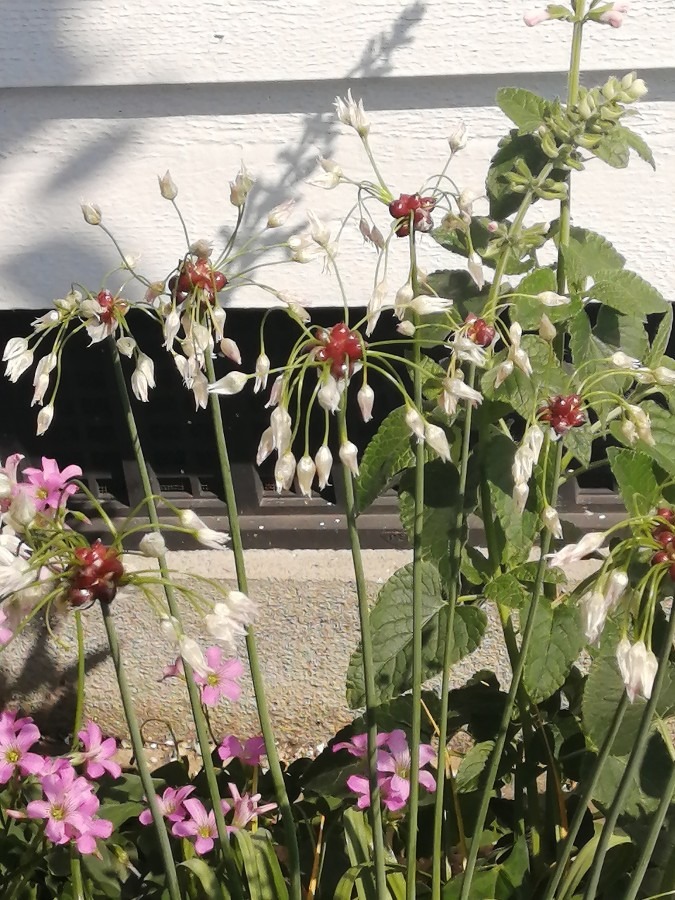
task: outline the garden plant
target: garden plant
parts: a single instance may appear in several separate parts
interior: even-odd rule
[[[608,900],[675,896],[675,753],[669,719],[675,712],[674,618],[670,607],[675,577],[675,364],[668,354],[673,314],[660,292],[627,268],[621,249],[571,217],[575,173],[598,166],[655,165],[647,143],[626,124],[648,88],[635,72],[617,76],[592,89],[580,85],[583,32],[588,28],[621,26],[628,4],[575,0],[526,15],[526,24],[572,33],[567,97],[549,100],[523,88],[501,88],[496,102],[512,125],[495,150],[482,191],[454,182],[453,159],[472,150],[462,125],[450,137],[447,163],[418,184],[401,185],[377,163],[378,137],[359,98],[337,98],[335,115],[354,135],[354,161],[319,159],[323,187],[344,192],[346,214],[337,235],[314,211],[305,211],[306,229],[289,235],[293,201],[272,209],[262,230],[247,231],[247,198],[256,185],[244,165],[230,187],[236,220],[222,249],[193,238],[178,205],[179,189],[168,171],[158,183],[184,237],[174,272],[148,277],[124,254],[98,205],[83,203],[85,222],[107,233],[121,255],[120,269],[95,288],[77,284],[23,335],[7,340],[3,357],[11,382],[32,371],[38,434],[46,434],[58,413],[62,366],[77,366],[73,346],[105,342],[146,497],[122,527],[110,520],[71,461],[44,457],[38,467],[14,453],[0,469],[0,653],[26,629],[74,616],[79,656],[76,712],[69,753],[47,755],[29,709],[0,711],[0,896],[9,900],[143,898],[431,900]],[[334,735],[314,735],[324,749],[313,758],[280,759],[261,669],[255,625],[257,598],[250,595],[225,430],[229,396],[251,390],[270,410],[256,464],[273,457],[277,490],[324,491],[333,478],[342,482],[361,633],[344,676],[353,722]],[[134,328],[141,316],[152,319],[201,415],[211,415],[228,515],[227,535],[154,493],[135,417],[155,388],[154,364]],[[162,676],[184,681],[202,756],[197,774],[182,757],[150,771],[115,625],[127,612],[128,587],[156,613],[156,625],[176,646]],[[102,615],[134,753],[131,766],[120,767],[116,742],[85,718],[85,628]],[[393,486],[412,558],[369,598],[359,539],[359,515]],[[581,533],[566,521],[558,500],[561,487],[593,469],[611,474],[626,514],[605,530]],[[337,282],[345,302],[328,328],[311,324],[311,305],[274,288],[274,265],[318,265]],[[190,534],[198,544],[235,555],[237,586],[200,576],[203,593],[167,565],[165,533]],[[225,316],[229,293],[245,287],[268,298],[256,361],[243,360]],[[493,609],[512,668],[508,682],[483,669],[452,690],[453,666],[481,645]],[[245,668],[252,677],[260,723],[258,735],[214,735],[208,712],[219,703],[236,704]],[[340,265],[340,235],[360,229],[375,275],[367,288]],[[87,495],[110,534],[91,543],[79,529],[72,495]],[[279,316],[291,317],[298,336],[283,366],[270,362],[271,330]],[[385,387],[399,398],[367,445],[357,447],[353,422],[371,420]],[[439,244],[447,253],[447,267],[428,272],[424,255]],[[402,285],[390,286],[389,261],[404,258],[409,276]],[[194,634],[183,625],[185,603],[201,612],[204,629]],[[570,578],[571,564],[589,558],[597,565],[581,583]],[[147,567],[127,565],[130,546],[147,559]],[[367,180],[352,174],[365,164],[371,169]]]

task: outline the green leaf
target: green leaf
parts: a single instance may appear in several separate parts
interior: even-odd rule
[[[594,436],[590,424],[587,424],[582,426],[573,428],[564,435],[563,442],[565,449],[570,451],[583,467],[587,466],[591,463]]]
[[[243,829],[239,829],[234,834],[244,867],[251,897],[260,899],[270,897],[281,900],[288,900],[288,891],[280,868],[278,859],[274,851],[270,833],[263,828],[254,833],[250,833]]]
[[[637,772],[633,776],[622,813],[630,819],[641,820],[645,825],[645,818],[656,810],[666,787],[672,764],[672,759],[662,736],[658,731],[654,731],[649,738],[644,758]],[[626,768],[629,755],[619,756],[612,755],[607,758],[601,770],[593,795],[594,802],[603,810],[607,810],[613,801]]]
[[[530,273],[521,281],[516,290],[519,294],[530,295],[523,297],[518,297],[515,301],[513,316],[526,331],[538,329],[541,319],[544,314],[555,324],[566,320],[578,312],[581,308],[581,302],[578,297],[573,297],[569,303],[554,307],[547,307],[536,299],[537,295],[545,291],[557,292],[557,283],[554,270],[550,268],[538,268]]]
[[[614,351],[595,336],[592,330],[590,321],[586,311],[582,310],[570,320],[569,326],[570,342],[570,348],[574,365],[578,370],[583,364],[583,371],[585,376],[602,371],[607,372],[608,361]],[[622,376],[608,376],[603,379],[603,388],[612,393],[623,393],[623,386],[627,380]],[[611,401],[607,401],[595,399],[590,403],[603,420],[609,410],[615,405]]]
[[[485,741],[474,745],[465,755],[460,765],[456,778],[456,787],[459,792],[468,792],[477,790],[481,788],[481,777],[490,758],[494,745],[494,741]]]
[[[598,311],[597,321],[593,331],[597,338],[609,347],[619,349],[625,353],[642,361],[647,354],[649,347],[648,335],[643,322],[642,316],[624,315],[607,306],[602,306]]]
[[[489,202],[490,218],[498,220],[502,220],[517,211],[522,202],[523,194],[514,192],[507,177],[514,169],[517,162],[522,160],[536,177],[550,161],[541,148],[540,141],[532,135],[520,135],[517,130],[513,130],[499,142],[497,152],[491,161],[486,180],[486,191]],[[556,177],[556,169],[551,174],[552,178]]]
[[[675,418],[669,410],[664,409],[652,401],[646,401],[640,404],[641,409],[651,418],[651,430],[655,445],[646,444],[643,440],[639,442],[638,449],[649,456],[657,462],[659,466],[672,476],[675,476]],[[620,424],[616,422],[611,425],[611,433],[620,442],[625,443],[625,439],[622,434]]]
[[[607,646],[607,652],[599,654],[594,660],[585,686],[582,703],[582,724],[584,732],[595,749],[599,750],[610,730],[616,709],[624,693],[625,689],[614,655]],[[612,748],[612,756],[621,756],[630,752],[636,740],[645,704],[643,699],[637,698],[635,702],[628,705]],[[602,649],[610,642],[603,640]],[[612,641],[614,648],[617,642]]]
[[[529,596],[520,582],[512,573],[506,573],[501,575],[494,579],[485,586],[485,596],[497,604],[510,609],[522,609],[527,602]]]
[[[627,139],[621,132],[620,127],[616,127],[604,135],[596,146],[591,151],[597,158],[605,162],[613,168],[626,168],[630,160],[630,148]]]
[[[215,898],[221,896],[221,891],[224,892],[225,896],[229,900],[230,893],[225,886],[221,885],[214,869],[211,868],[205,860],[198,858],[194,858],[178,863],[177,867],[187,869],[199,882],[204,891],[203,896]]]
[[[393,411],[384,419],[377,432],[368,444],[361,460],[359,477],[355,481],[356,504],[359,514],[366,510],[385,488],[391,479],[401,471],[414,463],[415,456],[411,447],[410,430],[405,422],[405,407],[399,407]]]
[[[613,474],[619,488],[620,494],[628,512],[632,516],[638,516],[645,515],[658,504],[662,497],[662,482],[657,480],[654,460],[644,453],[630,449],[609,448],[607,452]]]
[[[498,366],[506,357],[505,350],[495,357],[492,368],[486,372],[481,381],[482,391],[487,399],[507,402],[524,417],[535,411],[541,402],[564,391],[567,382],[567,378],[556,356],[552,351],[550,344],[537,335],[527,334],[522,336],[521,345],[528,355],[533,369],[533,375],[529,377],[518,368],[496,389],[494,385]]]
[[[412,680],[412,606],[413,566],[412,562],[397,571],[384,585],[370,614],[377,698],[380,703],[410,689]],[[442,593],[440,575],[431,563],[421,562],[421,608],[423,627],[423,678],[427,679],[440,671],[442,667],[448,608]],[[454,640],[453,663],[470,653],[479,645],[487,624],[486,615],[475,606],[459,606],[455,612],[453,632]],[[351,708],[359,708],[365,704],[365,695],[362,654],[360,648],[352,654],[347,673],[347,700]]]
[[[652,151],[642,137],[627,127],[619,125],[617,129],[620,133],[621,137],[631,149],[635,151],[640,158],[646,162],[655,170],[656,166]]]
[[[372,834],[366,813],[351,807],[344,811],[342,818],[346,848],[352,867],[338,886],[342,893],[335,892],[334,898],[341,897],[348,900],[352,895],[348,888],[356,885],[359,898],[366,900],[377,900],[377,896],[372,867]],[[392,897],[400,897],[402,888],[405,896],[405,879],[402,873],[389,871],[387,875],[388,886]],[[384,862],[395,863],[395,858],[392,856]],[[340,887],[344,879],[345,884]]]
[[[564,682],[585,644],[578,610],[576,606],[561,604],[553,608],[548,600],[543,599],[539,602],[530,647],[525,662],[523,677],[523,683],[533,702],[538,703],[550,697]]]
[[[645,365],[651,368],[658,367],[661,363],[669,345],[673,323],[673,308],[671,303],[668,308],[660,323],[649,352],[645,359]]]
[[[147,806],[143,803],[132,801],[123,802],[113,801],[105,801],[101,805],[97,814],[102,818],[111,821],[116,829],[131,818],[137,818]]]
[[[625,264],[625,259],[606,238],[592,231],[578,227],[571,227],[570,232],[569,243],[563,250],[568,281],[578,290],[582,290],[585,286],[586,280],[590,277],[595,277],[597,272],[611,270],[622,270]]]
[[[602,829],[598,824],[594,837],[581,847],[562,883],[558,893],[558,897],[571,897],[573,893],[580,884],[592,865],[596,854]],[[609,837],[608,849],[630,842],[630,838],[625,835],[613,835]]]
[[[550,104],[542,97],[527,90],[519,88],[506,87],[498,90],[496,97],[497,105],[514,123],[518,128],[521,134],[529,133],[537,130],[543,124]]]
[[[615,309],[622,313],[643,318],[652,313],[667,313],[668,304],[659,291],[638,275],[627,270],[620,271],[598,271],[595,276],[595,283],[591,288],[586,290],[586,296]]]

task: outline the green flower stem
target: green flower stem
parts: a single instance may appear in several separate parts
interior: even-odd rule
[[[85,900],[84,886],[82,878],[81,863],[79,856],[74,846],[71,846],[70,863],[71,880],[73,891],[73,900]]]
[[[440,700],[439,741],[439,751],[437,769],[437,784],[434,808],[434,823],[432,851],[432,900],[440,900],[442,887],[443,843],[443,822],[446,757],[446,750],[448,738],[448,701],[450,677],[452,666],[452,653],[454,649],[454,621],[460,578],[460,569],[462,542],[461,538],[464,520],[464,505],[468,473],[468,467],[473,409],[473,404],[467,402],[465,414],[459,474],[459,482],[456,507],[457,513],[449,548],[450,578],[448,585],[448,620],[446,628]],[[471,389],[475,385],[475,366],[471,365],[466,382]],[[454,800],[454,779],[450,780]]]
[[[259,718],[277,801],[282,817],[286,838],[286,849],[288,853],[293,900],[301,900],[302,892],[300,861],[295,822],[277,750],[258,652],[254,629],[250,625],[247,630],[246,645]],[[225,437],[219,397],[213,393],[209,398],[228,514],[228,520],[236,571],[238,588],[244,594],[248,594],[248,587],[241,530],[239,521],[236,497]],[[216,381],[212,358],[207,354],[206,365],[207,375],[210,382]]]
[[[345,495],[345,511],[352,557],[358,602],[366,704],[367,744],[367,759],[370,794],[369,814],[372,832],[376,890],[377,900],[385,900],[389,896],[386,881],[384,841],[380,790],[377,778],[377,730],[376,711],[378,704],[375,686],[372,637],[370,625],[370,615],[366,583],[356,518],[356,508],[352,476],[346,466],[341,465]],[[341,443],[348,439],[344,398],[338,411],[339,438]]]
[[[471,900],[471,885],[480,846],[480,841],[487,816],[493,786],[503,751],[512,715],[536,621],[539,599],[543,585],[547,563],[546,556],[549,551],[552,538],[550,532],[543,530],[540,536],[540,555],[528,615],[522,635],[520,653],[512,674],[512,680],[494,748],[491,755],[470,848],[460,896],[460,900]],[[562,452],[562,441],[556,443],[552,493],[549,505],[556,507],[560,475]]]
[[[668,631],[659,658],[658,668],[650,698],[645,707],[633,748],[613,802],[607,815],[590,872],[584,900],[594,900],[597,890],[605,857],[609,848],[609,843],[632,786],[644,757],[650,733],[651,725],[668,667],[670,652],[675,636],[675,609],[671,609]]]
[[[578,102],[582,40],[586,0],[577,0],[575,5],[576,19],[574,23],[568,81],[568,93],[567,102],[568,108],[574,105]],[[571,219],[571,173],[568,173],[566,180],[568,190],[567,197],[561,201],[559,242],[557,266],[557,289],[559,294],[566,294],[567,282],[564,252],[569,243]]]
[[[415,451],[415,482],[413,536],[412,624],[412,694],[411,699],[410,788],[408,815],[407,861],[406,876],[406,900],[415,900],[417,876],[417,834],[419,795],[419,755],[421,726],[422,678],[422,635],[423,619],[421,606],[422,588],[422,534],[424,522],[425,448],[424,441],[417,440]],[[423,384],[421,368],[421,349],[419,341],[414,341],[412,351],[414,368],[413,383],[414,402],[418,411],[423,409]]]
[[[556,891],[565,874],[566,867],[573,852],[576,838],[586,815],[596,785],[614,743],[628,705],[628,698],[624,691],[622,698],[615,711],[610,728],[603,742],[590,775],[585,781],[584,792],[579,798],[575,814],[572,820],[559,857],[554,874],[541,900],[553,900]]]
[[[181,900],[182,896],[180,889],[174,860],[165,822],[160,808],[143,746],[142,738],[121,656],[116,628],[111,613],[110,604],[101,602],[100,606],[107,635],[111,656],[115,669],[124,712],[139,773],[147,801],[151,811],[160,846],[167,882],[167,889],[171,900]]]
[[[241,900],[242,894],[240,879],[226,827],[214,765],[212,758],[207,724],[202,707],[199,689],[194,679],[192,669],[184,659],[184,673],[210,798],[215,818],[221,851],[229,877],[228,886],[235,900]],[[113,338],[109,338],[108,343],[111,351],[116,384],[124,412],[127,426],[147,503],[148,518],[155,529],[159,529],[159,517],[153,495],[149,472],[143,451],[123,371],[119,352]],[[171,580],[165,557],[161,556],[158,561],[169,612],[177,621],[181,621],[180,611]]]
[[[642,885],[643,879],[672,801],[675,790],[675,764],[671,768],[671,773],[658,808],[655,814],[645,843],[642,850],[637,864],[622,900],[635,900]]]
[[[76,633],[78,657],[77,668],[77,691],[73,730],[71,749],[75,749],[79,740],[78,733],[82,729],[85,688],[86,662],[84,639],[84,631],[81,612],[75,610]]]

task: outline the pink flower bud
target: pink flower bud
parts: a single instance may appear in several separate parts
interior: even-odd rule
[[[220,347],[221,351],[225,356],[233,361],[239,366],[241,363],[241,353],[235,341],[229,338],[223,338],[220,342]]]
[[[524,15],[524,21],[527,27],[533,27],[549,20],[551,17],[548,11],[543,10],[541,11],[530,11]]]

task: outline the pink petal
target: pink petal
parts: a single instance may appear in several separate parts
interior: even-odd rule
[[[207,706],[216,706],[218,703],[220,695],[218,688],[210,685],[203,685],[201,691],[201,698],[203,703]]]
[[[437,752],[430,744],[421,744],[419,748],[419,766],[420,768],[426,765],[430,762],[437,759]]]
[[[20,771],[24,774],[28,774],[37,775],[41,774],[44,768],[45,762],[44,758],[38,754],[30,753],[25,753],[20,760],[18,764]]]
[[[230,681],[226,681],[225,683],[221,683],[220,689],[221,694],[234,702],[238,701],[242,693],[242,688],[237,683]]]
[[[198,855],[203,855],[211,851],[214,846],[214,842],[212,838],[203,837],[199,837],[195,842],[194,846],[195,850]]]
[[[38,801],[32,801],[27,804],[26,812],[29,818],[48,818],[50,813],[50,804],[46,801],[40,800]]]
[[[436,789],[436,781],[434,777],[431,773],[427,771],[421,770],[419,773],[419,782],[424,788],[430,792],[434,792]]]
[[[243,665],[240,660],[235,658],[225,661],[220,669],[219,674],[230,679],[235,679],[242,676],[244,670]]]
[[[206,649],[205,656],[208,667],[213,670],[217,670],[222,661],[222,654],[223,652],[221,648],[216,646],[212,646]]]

